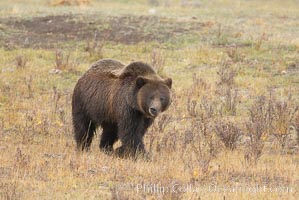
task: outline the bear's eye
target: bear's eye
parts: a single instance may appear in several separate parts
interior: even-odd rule
[[[164,99],[166,98],[162,97],[161,96],[160,101],[164,102],[166,100]]]

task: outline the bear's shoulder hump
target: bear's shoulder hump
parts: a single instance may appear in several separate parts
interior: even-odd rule
[[[135,76],[133,77],[141,76],[145,76],[156,75],[156,73],[154,69],[148,64],[140,61],[136,61],[138,62],[133,62],[128,65],[124,67],[120,70],[114,70],[114,74],[120,78],[124,78],[128,76]]]

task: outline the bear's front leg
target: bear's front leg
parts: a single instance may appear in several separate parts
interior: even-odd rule
[[[122,146],[116,149],[115,152],[118,156],[123,158],[128,157],[135,157],[140,155],[141,156],[145,154],[146,153],[143,141],[141,140],[143,139],[135,136],[135,138],[121,138],[122,144]]]
[[[146,154],[145,146],[144,145],[143,141],[143,137],[146,131],[147,127],[145,127],[144,120],[142,119],[138,120],[133,121],[135,122],[125,124],[121,123],[119,125],[119,132],[118,136],[122,143],[122,146],[116,149],[116,154],[120,157],[131,157],[142,156]]]

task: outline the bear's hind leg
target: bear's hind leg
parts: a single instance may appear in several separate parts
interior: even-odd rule
[[[80,114],[73,117],[73,122],[75,135],[75,139],[77,144],[77,148],[83,150],[89,150],[92,140],[96,130],[96,125],[91,120],[87,120],[85,117]]]
[[[99,144],[100,149],[106,152],[112,152],[113,150],[113,144],[118,140],[117,131],[117,125],[112,123],[107,123],[103,122],[102,124],[103,132],[100,141],[100,146]]]
[[[95,123],[94,123],[91,121],[89,121],[88,126],[87,133],[88,133],[86,138],[84,138],[82,149],[82,150],[87,149],[85,150],[89,150],[89,149],[91,145],[91,143],[96,131],[96,127]]]

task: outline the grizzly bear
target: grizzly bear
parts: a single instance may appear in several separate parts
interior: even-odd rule
[[[143,137],[147,130],[151,125],[158,114],[166,110],[169,106],[171,102],[171,94],[172,78],[161,79],[149,64],[141,62],[133,62],[126,66],[118,61],[110,59],[105,59],[96,62],[91,67],[78,81],[74,89],[72,100],[72,113],[74,133],[78,149],[85,150],[89,149],[94,135],[98,126],[102,127],[102,133],[99,148],[105,152],[113,152],[113,144],[119,139],[122,145],[116,149],[115,153],[120,156],[133,156],[137,153],[145,153]]]

